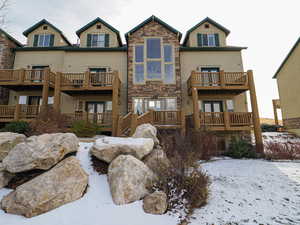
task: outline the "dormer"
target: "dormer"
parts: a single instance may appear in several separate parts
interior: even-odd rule
[[[23,35],[27,37],[27,47],[52,47],[67,46],[71,46],[71,44],[66,37],[62,32],[62,31],[46,20],[44,19],[34,25],[23,32]]]
[[[119,31],[117,30],[113,27],[100,18],[98,17],[80,29],[76,32],[77,35],[80,39],[80,47],[95,48],[105,48],[122,47],[122,42],[120,36]]]
[[[188,30],[183,43],[183,46],[190,47],[222,47],[226,46],[226,38],[230,32],[229,30],[224,27],[208,17],[207,17],[189,30]]]

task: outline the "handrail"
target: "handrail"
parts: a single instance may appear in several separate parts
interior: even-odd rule
[[[154,124],[161,125],[180,125],[182,122],[182,111],[172,110],[167,110],[165,111],[154,111],[153,114],[154,112],[153,120]]]
[[[124,117],[120,116],[118,122],[118,129],[117,136],[120,136],[130,129],[132,120],[132,116],[133,114],[134,113],[131,112],[127,113]]]
[[[205,126],[227,126],[227,114],[228,116],[228,124],[230,127],[239,126],[251,126],[252,124],[252,113],[250,112],[201,112],[199,113],[200,119],[200,125]]]

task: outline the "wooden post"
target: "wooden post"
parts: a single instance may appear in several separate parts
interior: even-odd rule
[[[47,107],[48,103],[49,89],[49,84],[50,72],[50,68],[45,68],[43,72],[44,74],[43,82],[42,99],[42,107],[43,109]]]
[[[120,137],[122,134],[122,130],[121,130],[123,118],[122,116],[119,116],[118,121],[117,132],[116,136]]]
[[[138,116],[138,115],[134,113],[132,115],[131,126],[131,130],[130,135],[131,137],[134,133],[137,127],[137,124],[138,120],[137,122]]]
[[[154,110],[152,109],[149,110],[150,116],[151,120],[150,118],[151,122],[150,122],[153,126],[154,124]]]
[[[186,135],[186,128],[185,117],[185,113],[183,109],[181,109],[181,135],[184,136]]]
[[[21,110],[21,106],[18,102],[18,104],[16,104],[14,115],[14,120],[17,121],[20,119]]]
[[[90,84],[90,71],[86,71],[85,73],[84,86],[86,88],[88,88]]]
[[[230,112],[226,111],[224,113],[224,120],[225,130],[229,130],[230,126],[230,122],[229,113]]]
[[[193,114],[194,122],[194,126],[196,130],[200,129],[200,122],[199,109],[198,100],[199,100],[198,96],[198,92],[196,88],[192,88],[192,92],[193,106]]]
[[[21,68],[19,71],[19,82],[21,85],[24,81],[25,77],[25,72],[26,72],[24,68]]]
[[[225,87],[225,77],[224,70],[221,70],[219,74],[220,76],[220,85],[221,87]]]
[[[60,107],[61,93],[61,80],[62,74],[61,72],[57,72],[55,79],[55,83],[54,98],[54,108],[56,111],[60,111]]]
[[[277,108],[277,100],[273,99],[272,101],[273,105],[273,110],[274,114],[275,124],[276,125],[278,126],[279,124],[277,110],[278,106]]]
[[[254,130],[256,145],[256,152],[262,155],[264,154],[264,148],[263,144],[262,135],[260,124],[260,120],[258,107],[256,93],[253,75],[253,71],[252,70],[248,70],[247,72],[249,83],[250,96],[252,111],[252,116],[253,120]]]
[[[112,102],[112,135],[115,136],[117,135],[118,115],[119,117],[119,85],[117,72],[114,71],[113,81],[113,85]]]

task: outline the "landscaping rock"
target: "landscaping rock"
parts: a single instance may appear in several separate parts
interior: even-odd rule
[[[88,182],[88,176],[84,170],[80,166],[79,160],[72,156],[62,161],[49,171],[16,188],[16,190],[10,193],[3,198],[1,202],[1,207],[5,212],[13,214],[22,215],[26,217],[33,217],[49,211],[67,203],[74,201],[82,197],[86,189]]]
[[[140,125],[137,127],[135,132],[132,137],[135,138],[151,138],[153,140],[155,145],[158,145],[159,143],[159,141],[157,137],[157,131],[156,127],[155,127],[149,123]]]
[[[33,136],[29,138],[24,142],[17,145],[10,151],[3,161],[3,166],[8,172],[15,173],[37,169],[47,170],[56,164],[63,159],[66,154],[77,151],[79,144],[79,140],[74,134],[70,133],[59,133],[55,134],[45,134],[38,136]]]
[[[90,151],[92,155],[93,155],[99,159],[109,163],[113,160],[120,155],[131,155],[137,158],[137,159],[141,159],[145,156],[149,154],[153,149],[154,144],[152,139],[148,138],[130,138],[108,137],[102,137],[104,138],[97,139]]]
[[[3,167],[2,163],[0,163],[0,189],[6,186],[13,177],[14,175],[5,171]]]
[[[143,200],[143,206],[144,212],[151,214],[155,214],[160,215],[165,213],[167,209],[167,196],[164,192],[160,191],[157,191],[153,193],[146,196]]]
[[[151,170],[155,173],[159,172],[159,170],[163,170],[170,167],[170,162],[166,155],[166,154],[160,146],[156,146],[151,153],[144,158],[143,161]]]
[[[26,138],[25,135],[16,133],[6,132],[0,132],[0,161],[2,161],[7,155],[9,151],[15,147],[18,143],[23,142],[24,142]]]
[[[155,179],[155,175],[153,173],[143,162],[130,155],[121,155],[114,159],[111,163],[108,170],[108,180],[112,197],[115,204],[119,205],[126,204],[139,200],[149,193],[147,189]]]

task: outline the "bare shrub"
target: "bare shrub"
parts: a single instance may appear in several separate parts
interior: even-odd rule
[[[46,133],[60,133],[67,132],[68,130],[69,117],[60,113],[60,112],[56,111],[51,107],[45,107],[45,108],[41,110],[41,111],[37,117],[34,121],[30,122],[30,135],[38,135]]]
[[[208,195],[209,177],[201,170],[200,166],[197,162],[199,156],[199,152],[195,151],[190,136],[183,137],[178,133],[170,134],[166,133],[159,135],[162,146],[170,160],[171,166],[158,168],[157,173],[158,178],[155,184],[153,184],[152,190],[160,190],[166,192],[168,199],[168,209],[169,213],[178,215],[181,222],[189,223],[194,210],[203,206],[207,203]]]
[[[108,173],[108,169],[109,165],[108,163],[101,160],[100,160],[94,156],[93,155],[91,156],[92,166],[95,171],[101,175],[103,174],[107,174]]]
[[[265,158],[268,160],[291,160],[300,159],[300,142],[283,142],[285,143],[275,142],[270,141],[265,143]]]

